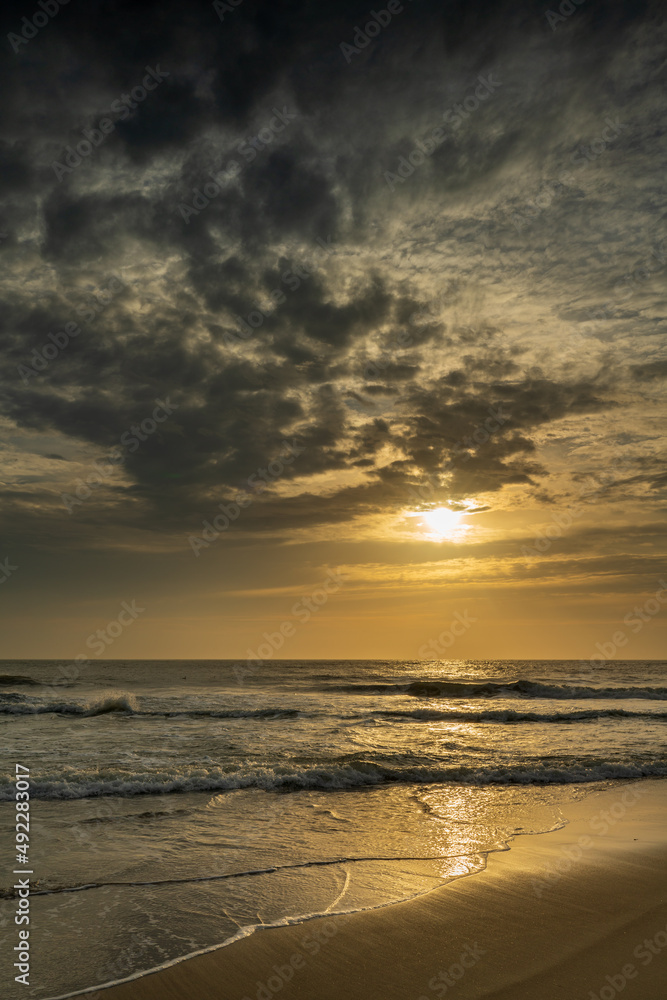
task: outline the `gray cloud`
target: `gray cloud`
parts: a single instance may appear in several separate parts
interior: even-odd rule
[[[123,478],[105,485],[76,516],[79,522],[168,534],[206,513],[212,497],[226,498],[279,450],[284,437],[297,436],[306,450],[284,480],[303,480],[294,496],[269,495],[244,518],[243,531],[279,531],[393,510],[419,476],[438,476],[451,498],[547,485],[553,472],[545,446],[563,423],[614,414],[627,407],[629,381],[657,394],[664,368],[651,349],[662,316],[657,283],[646,277],[604,320],[590,321],[590,312],[613,298],[617,280],[649,254],[657,197],[649,182],[640,191],[634,180],[647,161],[664,163],[664,147],[655,125],[665,100],[653,86],[652,5],[588,3],[556,34],[533,4],[438,4],[420,0],[347,65],[339,49],[368,10],[357,3],[272,5],[246,2],[221,24],[210,4],[134,6],[115,2],[67,10],[0,71],[9,137],[0,149],[4,262],[0,381],[3,415],[22,432],[65,436],[86,456],[104,452],[166,395],[179,406],[172,420],[123,461]],[[60,183],[50,164],[157,62],[171,75]],[[392,192],[383,178],[491,70],[502,83]],[[124,287],[50,363],[24,383],[17,371],[116,276]],[[34,480],[5,488],[11,511],[23,512],[36,502],[57,520],[56,486]],[[574,181],[518,233],[510,220],[562,169],[572,169]],[[239,162],[239,174],[187,222],[179,210],[232,158]],[[572,164],[572,155],[595,139],[609,113],[629,124],[592,163]],[[499,404],[510,418],[482,444],[465,445]],[[295,120],[264,144],[260,134],[276,107],[294,109]],[[307,478],[357,471],[365,481],[319,491]],[[665,479],[660,467],[640,472],[657,492]],[[263,321],[248,338],[240,321],[259,311]],[[238,151],[241,142],[257,151],[251,161]],[[2,20],[15,31],[16,15],[5,10]],[[583,336],[568,355],[567,336]]]

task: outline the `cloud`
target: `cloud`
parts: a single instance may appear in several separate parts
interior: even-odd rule
[[[644,382],[648,382],[667,377],[667,360],[662,360],[636,365],[629,366],[633,376],[637,381]]]
[[[304,445],[303,455],[243,521],[243,533],[296,532],[300,526],[343,523],[397,509],[419,477],[434,477],[451,501],[523,489],[533,497],[562,476],[556,444],[565,424],[583,438],[589,418],[609,417],[599,453],[613,447],[613,420],[641,421],[631,410],[627,375],[657,402],[665,363],[654,359],[654,335],[662,314],[658,279],[633,280],[631,295],[596,321],[589,314],[614,298],[617,280],[651,253],[657,199],[649,184],[635,184],[647,156],[663,148],[655,124],[665,103],[637,56],[654,53],[651,4],[586,4],[555,33],[532,4],[414,4],[347,64],[339,49],[369,11],[358,3],[312,5],[295,1],[281,6],[242,4],[221,23],[210,4],[108,5],[63,10],[0,74],[11,137],[0,146],[3,276],[1,410],[18,430],[59,440],[44,456],[59,456],[63,436],[86,462],[102,455],[167,396],[177,407],[173,417],[124,459],[118,477],[101,487],[76,516],[81,524],[108,524],[165,536],[206,515],[212,501],[228,498],[292,436]],[[60,182],[51,164],[157,63],[170,75]],[[26,528],[30,509],[58,520],[58,492],[72,488],[65,472],[57,485],[50,476],[9,490],[8,498]],[[390,190],[384,178],[457,103],[466,111],[437,150]],[[19,372],[72,319],[82,332],[25,383]],[[574,179],[518,232],[512,221],[565,168]],[[629,125],[592,160],[573,165],[572,155],[594,142],[608,114]],[[233,159],[239,168],[189,220],[180,211]],[[501,83],[486,101],[469,100],[479,76],[492,72]],[[641,472],[657,492],[664,476],[658,468]],[[99,297],[115,278],[123,288],[106,303]],[[498,428],[487,429],[491,409],[508,413]],[[268,126],[277,110],[289,116],[280,132]]]

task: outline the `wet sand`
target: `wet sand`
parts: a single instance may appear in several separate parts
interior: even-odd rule
[[[567,827],[553,833],[515,837],[509,851],[491,854],[484,872],[454,881],[419,898],[372,911],[314,919],[302,924],[265,929],[233,944],[100,992],[100,1000],[269,1000],[277,996],[282,1000],[433,1000],[437,998],[519,1000],[611,1000],[621,993],[624,1000],[657,1000],[666,995],[667,948],[667,781],[625,783],[566,807]]]

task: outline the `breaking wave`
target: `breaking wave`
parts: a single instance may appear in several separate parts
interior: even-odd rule
[[[189,710],[185,708],[164,711],[141,709],[133,695],[126,693],[113,693],[95,701],[87,702],[58,702],[38,701],[19,694],[7,694],[0,697],[0,714],[16,715],[49,714],[87,718],[112,713],[122,713],[138,717],[179,718],[197,717],[222,718],[288,718],[300,715],[299,710],[273,707],[258,709],[199,709]]]
[[[369,759],[338,759],[324,764],[301,767],[287,764],[281,767],[249,768],[226,772],[218,767],[196,767],[157,772],[134,772],[111,767],[92,771],[63,771],[58,774],[31,777],[31,797],[43,799],[75,799],[104,796],[129,796],[204,791],[213,792],[253,788],[268,790],[296,791],[302,789],[347,789],[392,784],[423,784],[450,783],[472,785],[559,785],[667,775],[667,762],[658,760],[629,763],[609,763],[600,759],[577,763],[561,761],[548,764],[531,762],[500,766],[472,766],[431,763],[399,763],[374,761]],[[12,785],[5,785],[0,791],[0,800],[11,799],[15,793]]]
[[[351,693],[407,694],[419,698],[440,697],[491,698],[495,697],[520,696],[527,698],[556,699],[642,699],[661,700],[667,698],[667,687],[613,687],[599,688],[582,685],[555,685],[521,679],[511,682],[476,682],[439,680],[427,681],[416,681],[406,684],[356,684],[339,686],[339,690]]]
[[[373,714],[380,717],[395,720],[488,722],[501,723],[545,722],[565,724],[607,718],[624,718],[667,719],[667,712],[656,711],[652,712],[633,711],[613,709],[583,709],[578,711],[546,713],[530,712],[520,712],[508,709],[489,710],[480,712],[460,710],[415,709],[411,711],[382,711]]]

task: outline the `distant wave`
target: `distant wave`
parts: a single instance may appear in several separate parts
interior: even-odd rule
[[[286,765],[281,768],[250,768],[228,772],[216,767],[201,766],[187,770],[133,773],[108,767],[102,771],[65,771],[51,776],[31,777],[31,797],[43,799],[75,799],[104,796],[129,796],[200,791],[220,791],[254,788],[289,791],[304,789],[345,789],[392,784],[426,784],[449,783],[472,785],[558,785],[621,779],[667,776],[667,761],[658,760],[624,763],[608,763],[603,760],[590,760],[584,763],[563,763],[545,764],[521,763],[504,766],[472,766],[431,763],[387,763],[365,759],[343,759],[303,767]],[[15,793],[12,784],[0,788],[0,800],[11,799]]]
[[[175,709],[171,711],[147,710],[140,709],[134,695],[116,693],[92,702],[39,702],[17,694],[0,695],[0,714],[11,715],[54,714],[86,718],[113,713],[121,713],[141,717],[174,718],[200,717],[219,718],[257,718],[272,719],[296,717],[300,714],[298,709],[275,708],[271,707],[260,709]]]
[[[605,718],[626,718],[667,719],[667,712],[658,711],[654,712],[630,711],[623,709],[583,709],[578,711],[549,713],[523,712],[507,709],[488,710],[479,712],[460,710],[443,711],[425,708],[408,711],[379,711],[372,714],[377,717],[400,720],[433,721],[449,721],[512,723],[535,722],[561,723],[566,724]],[[367,716],[357,716],[357,718],[367,718]]]
[[[140,708],[134,695],[124,692],[116,692],[88,702],[64,701],[48,701],[13,692],[0,695],[0,715],[32,715],[53,714],[78,718],[89,718],[112,713],[119,713],[141,718],[267,719],[314,718],[330,713],[272,706],[256,709],[234,708],[186,708],[160,709]],[[618,708],[596,708],[557,712],[525,712],[501,708],[478,711],[462,709],[420,709],[410,710],[370,710],[374,718],[399,719],[511,723],[528,722],[568,723],[603,718],[643,718],[666,719],[667,712],[635,711]],[[659,700],[658,692],[666,689],[619,689],[567,689],[573,692],[596,690],[600,697],[631,697],[625,692],[633,691],[636,698]],[[368,719],[365,715],[344,715],[345,719]],[[587,694],[573,693],[563,697],[588,698]],[[409,693],[415,696],[428,697],[415,693],[416,684],[411,684]],[[419,682],[430,689],[433,685],[429,682]],[[479,697],[492,697],[485,690]],[[409,688],[404,686],[400,690],[406,694]],[[510,689],[499,689],[499,695]]]
[[[338,690],[351,693],[407,694],[416,697],[482,697],[487,698],[519,695],[527,698],[558,699],[645,699],[660,700],[667,699],[667,687],[629,687],[599,688],[582,685],[555,685],[520,679],[512,682],[473,682],[440,680],[426,681],[416,681],[406,684],[351,684],[338,686]]]
[[[4,675],[0,675],[0,686],[5,685],[19,686],[20,685],[28,685],[41,686],[39,681],[37,681],[32,678],[26,676],[20,675],[2,674]]]

